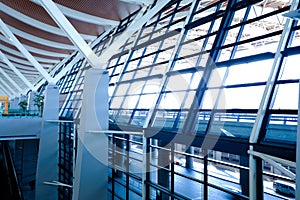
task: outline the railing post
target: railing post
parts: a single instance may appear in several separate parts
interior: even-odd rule
[[[296,151],[296,169],[300,170],[300,110],[300,81],[299,84],[299,90],[298,107],[298,116],[297,133],[297,137],[296,142],[297,140]],[[299,190],[300,184],[300,173],[296,173],[296,200],[300,200],[300,188]]]
[[[146,181],[149,181],[150,177],[150,143],[150,139],[145,137],[145,134],[143,137],[143,165],[142,182],[142,199],[145,200],[150,199],[150,191],[149,187],[146,183]]]

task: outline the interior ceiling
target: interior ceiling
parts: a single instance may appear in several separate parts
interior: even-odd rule
[[[37,2],[40,0],[1,0],[0,5],[0,18],[13,34],[43,68],[48,72],[65,58],[77,50],[64,33],[44,9]],[[52,0],[63,13],[79,33],[86,42],[92,41],[103,32],[119,24],[120,20],[139,9],[146,4],[153,2],[153,0],[74,0],[68,1],[64,0]],[[32,85],[36,83],[43,77],[28,60],[9,39],[2,34],[0,28],[0,50],[9,61],[19,70]],[[28,88],[23,81],[0,55],[0,95],[3,95],[3,91],[11,90],[2,82],[8,82],[8,76],[12,78],[22,89]],[[289,5],[291,0],[261,0],[256,6],[261,8],[261,13],[266,9],[277,9]],[[279,28],[284,24],[277,20],[269,23],[264,22],[262,27],[258,24],[253,24],[253,26],[258,27],[268,32]],[[219,0],[204,0],[200,3],[207,6]],[[240,21],[243,16],[235,15],[235,20]],[[10,93],[18,92],[16,88],[12,87],[14,91]],[[199,34],[198,30],[195,27],[195,34]],[[231,32],[233,40],[236,34]],[[227,1],[225,1],[223,6],[225,7]],[[252,31],[248,32],[251,36]],[[186,0],[187,3],[192,0]]]
[[[0,18],[14,35],[29,52],[43,67],[48,72],[63,59],[77,50],[68,38],[48,14],[43,7],[31,0],[1,0],[0,5]],[[62,0],[52,0],[64,14],[78,32],[87,43],[93,40],[103,32],[110,29],[115,26],[123,19],[143,6],[142,1],[138,2],[123,0],[76,0],[68,1]],[[9,61],[33,84],[41,79],[41,75],[35,68],[7,37],[0,31],[0,50]],[[4,59],[0,57],[0,68],[16,82],[22,88],[27,88],[23,81],[15,75],[13,71]],[[5,82],[7,81],[7,76],[0,72],[0,79]],[[0,83],[0,90],[10,91],[5,85]]]

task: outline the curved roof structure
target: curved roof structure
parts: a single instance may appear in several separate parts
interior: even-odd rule
[[[70,40],[67,35],[57,24],[53,19],[41,5],[39,1],[34,1],[24,0],[20,1],[16,0],[1,0],[0,5],[1,10],[0,17],[0,26],[1,30],[0,39],[0,71],[1,95],[14,96],[18,94],[26,93],[30,89],[35,89],[36,84],[43,79],[50,80],[48,75],[55,66],[78,49]],[[138,2],[132,1],[106,0],[93,0],[85,1],[81,0],[71,1],[55,0],[54,3],[78,32],[84,41],[88,44],[104,32],[118,25],[120,21],[143,6],[146,5],[147,1],[142,1]]]
[[[0,5],[0,94],[12,97],[22,94],[26,94],[29,90],[37,90],[45,80],[49,82],[53,82],[51,73],[55,72],[55,67],[59,67],[76,52],[89,54],[87,48],[80,48],[76,43],[85,45],[90,44],[99,36],[103,33],[108,32],[120,24],[121,20],[138,11],[142,8],[154,4],[155,0],[142,0],[138,1],[132,0],[76,0],[72,1],[54,0],[1,0]],[[246,27],[247,31],[240,37],[249,38],[258,36],[262,33],[271,33],[272,31],[281,30],[283,26],[282,19],[269,17],[268,21],[264,20],[263,24],[253,23]],[[289,4],[290,0],[281,0],[273,1],[266,0],[262,1],[257,1],[256,6],[249,15],[259,15],[263,13],[268,9],[282,8]],[[194,27],[191,32],[191,37],[196,37],[207,32],[208,26]],[[199,3],[203,6],[216,4],[217,0],[209,1],[204,0]],[[234,42],[238,33],[236,28],[228,33]],[[237,24],[242,21],[243,13],[234,15],[234,20]],[[59,14],[65,18],[72,27],[68,26],[62,22],[54,21],[60,18]],[[50,13],[49,3],[55,5],[59,12]],[[204,18],[214,10],[208,10],[195,17]],[[253,47],[250,44],[240,45],[240,49],[248,49]],[[74,27],[78,35],[74,36],[73,32],[65,33]],[[177,17],[185,16],[187,14],[184,10]],[[228,1],[224,1],[222,7],[226,7]],[[192,1],[185,0],[186,4]],[[279,40],[279,37],[271,39]],[[270,43],[271,41],[259,41]]]

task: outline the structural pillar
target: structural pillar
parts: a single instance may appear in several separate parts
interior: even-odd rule
[[[37,92],[33,91],[31,91],[28,96],[28,105],[27,109],[30,113],[31,114],[38,114],[38,109],[36,105],[35,101],[34,101],[37,94]]]
[[[249,155],[249,199],[259,199],[263,200],[264,198],[263,193],[264,187],[263,189],[263,184],[262,165],[262,159],[258,157],[252,156],[254,155]],[[253,150],[253,146],[250,146],[250,150]]]
[[[186,155],[186,168],[192,169],[193,167],[194,158],[190,156]],[[190,145],[186,151],[186,153],[193,154],[194,154],[194,147],[191,147]]]
[[[240,183],[242,191],[242,194],[246,196],[249,196],[249,170],[245,169],[240,169]],[[240,156],[240,165],[242,166],[249,167],[249,158],[246,156]]]
[[[91,133],[91,131],[95,131],[108,130],[108,89],[109,81],[108,72],[99,69],[91,68],[87,70],[84,81],[83,100],[81,109],[80,124],[78,134],[78,140],[76,164],[75,168],[73,188],[73,195],[72,199],[77,200],[97,199],[102,200],[107,200],[108,180],[108,139],[106,135],[101,133]]]
[[[166,188],[169,188],[170,186],[170,172],[162,168],[160,169],[158,169],[158,174],[157,179],[158,177],[158,184]],[[167,151],[163,149],[159,149],[158,156],[158,165],[165,168],[169,168],[170,157],[170,153]],[[169,200],[169,195],[165,194],[160,191],[157,191],[157,193],[156,200]],[[165,149],[167,144],[168,146],[168,142],[160,140],[159,139],[158,144],[161,147],[165,147]]]
[[[44,104],[42,125],[39,144],[39,148],[37,165],[36,180],[36,200],[54,200],[58,198],[57,186],[53,185],[48,185],[44,183],[47,182],[58,181],[58,123],[53,121],[53,120],[57,121],[59,114],[59,93],[58,86],[54,85],[48,85],[45,92],[45,97]]]

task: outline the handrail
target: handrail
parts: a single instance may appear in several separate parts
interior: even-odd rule
[[[85,133],[92,133],[107,134],[120,134],[129,135],[144,136],[144,132],[137,132],[123,131],[107,130],[90,130]]]

